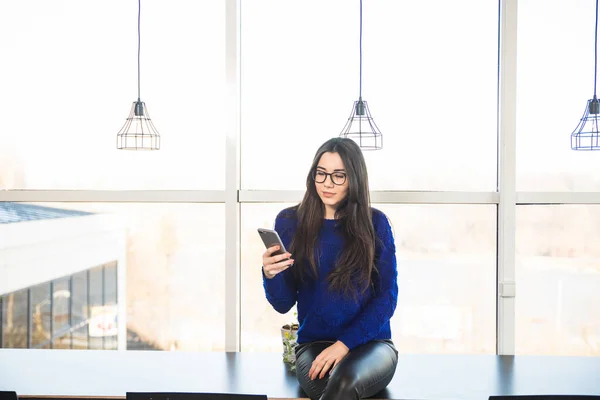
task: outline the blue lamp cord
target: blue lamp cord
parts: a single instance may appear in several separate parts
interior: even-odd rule
[[[138,0],[138,101],[140,101],[140,17],[142,10],[142,0]],[[598,3],[598,1],[597,0],[596,1],[596,7]]]
[[[594,50],[595,57],[594,78],[594,100],[596,100],[596,92],[597,72],[597,49],[598,29],[598,0],[596,0],[596,6],[595,27],[595,52]]]
[[[360,20],[359,49],[359,100],[362,100],[362,0],[360,0]],[[598,3],[598,0],[595,2]]]

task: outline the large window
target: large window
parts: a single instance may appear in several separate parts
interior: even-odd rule
[[[295,307],[284,315],[277,313],[267,301],[264,294],[261,268],[262,264],[262,258],[265,248],[257,232],[258,227],[273,229],[276,215],[281,210],[294,204],[292,203],[275,203],[271,204],[247,204],[242,206],[241,231],[241,294],[242,298],[241,343],[242,351],[282,351],[280,328],[284,325],[296,321]]]
[[[294,2],[273,0],[232,1],[202,0],[143,1],[141,15],[141,95],[162,138],[160,152],[116,151],[116,136],[137,97],[137,3],[112,0],[101,2],[26,0],[0,3],[0,50],[5,61],[0,65],[0,259],[4,263],[0,283],[0,347],[214,351],[234,350],[239,332],[243,351],[281,351],[280,326],[295,319],[294,310],[279,316],[264,299],[259,265],[264,249],[255,228],[272,226],[277,212],[297,201],[317,146],[340,133],[359,91],[359,4],[340,0]],[[365,153],[375,205],[390,217],[396,234],[400,295],[392,331],[401,353],[493,353],[495,348],[520,354],[599,355],[600,324],[592,306],[598,303],[597,209],[599,205],[598,153],[570,150],[570,136],[593,93],[594,5],[589,2],[569,0],[499,0],[411,1],[380,0],[363,4],[362,92],[383,135],[384,150]],[[512,313],[512,298],[497,298],[497,279],[512,278],[512,240],[516,238],[516,313]],[[497,231],[497,206],[507,207],[502,231]],[[241,226],[234,224],[238,215],[224,215],[238,207],[241,211]],[[516,110],[516,150],[513,145],[513,106]],[[529,194],[533,192],[591,192],[582,194]],[[498,164],[499,142],[508,151]],[[506,204],[515,186],[517,204]],[[566,199],[581,205],[552,206]],[[509,217],[517,206],[517,227]],[[234,255],[240,245],[241,270]],[[496,194],[498,174],[505,179]],[[516,159],[516,182],[511,176]],[[240,166],[241,183],[234,172]]]
[[[522,206],[517,209],[517,264],[516,275],[518,292],[516,318],[516,353],[521,354],[600,355],[600,314],[597,309],[600,302],[600,249],[597,244],[600,239],[600,206],[574,205],[555,206]]]
[[[430,1],[388,1],[370,2],[363,7],[363,99],[368,102],[375,120],[383,134],[384,150],[365,154],[369,166],[371,189],[378,190],[494,190],[496,183],[496,147],[498,2],[494,0]],[[358,96],[359,86],[359,3],[350,4],[345,0],[289,2],[273,0],[257,0],[243,3],[241,63],[242,73],[242,189],[301,189],[314,153],[322,142],[340,133]]]
[[[377,205],[390,219],[394,229],[397,251],[399,296],[397,309],[392,320],[392,334],[399,351],[405,353],[495,353],[495,214],[495,207],[472,205]],[[265,248],[256,231],[258,227],[273,227],[275,217],[280,210],[293,204],[249,204],[242,207],[242,350],[281,351],[280,326],[295,320],[294,309],[284,315],[278,314],[265,299],[261,271],[261,256]]]
[[[145,101],[154,124],[161,135],[161,150],[156,152],[116,151],[116,135],[124,123],[137,96],[137,3],[112,0],[101,2],[28,0],[20,2],[1,2],[0,7],[0,47],[4,61],[0,66],[0,108],[3,116],[0,123],[0,189],[224,189],[225,150],[223,114],[225,46],[224,0],[202,0],[143,1],[141,8],[141,100]]]
[[[600,167],[600,159],[595,152],[570,150],[570,136],[584,112],[587,102],[594,94],[594,32],[595,6],[593,1],[573,1],[519,0],[518,22],[517,105],[517,189],[525,191],[600,191],[600,180],[596,172]]]
[[[393,339],[401,353],[494,353],[496,341],[495,298],[496,256],[495,250],[496,210],[494,206],[466,205],[374,205],[388,215],[393,227],[397,249],[399,295],[397,309],[392,321]]]
[[[71,336],[62,335],[65,325],[71,324],[73,348],[115,349],[119,346],[115,333],[123,323],[127,323],[128,347],[134,349],[169,349],[215,351],[224,350],[224,318],[225,298],[221,296],[224,286],[224,206],[217,204],[162,204],[48,203],[44,204],[0,203],[0,219],[5,215],[13,216],[13,223],[0,223],[0,237],[10,238],[9,242],[0,244],[0,259],[7,260],[5,277],[0,283],[0,294],[4,294],[3,309],[5,347],[27,347],[27,313],[19,314],[27,308],[28,296],[14,290],[24,287],[35,286],[31,291],[33,330],[33,347],[46,342],[52,332],[60,336],[59,347],[70,346]],[[64,276],[72,276],[67,283],[63,280]],[[20,222],[16,216],[29,219]]]

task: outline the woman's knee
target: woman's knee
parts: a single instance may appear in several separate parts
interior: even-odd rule
[[[350,369],[343,369],[339,370],[334,370],[330,377],[324,394],[321,400],[354,399],[358,399],[362,396],[363,390],[361,386],[361,382],[360,377],[356,370]]]
[[[347,355],[333,371],[329,379],[325,393],[321,400],[340,399],[358,399],[372,395],[385,388],[391,380],[394,374],[397,364],[397,354],[394,348],[382,342],[373,342],[355,349]]]

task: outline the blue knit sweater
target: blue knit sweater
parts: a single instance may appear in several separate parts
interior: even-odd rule
[[[335,265],[335,261],[343,248],[343,238],[336,220],[324,219],[317,243],[319,256],[317,260],[318,280],[306,278],[302,284],[295,282],[291,269],[297,266],[292,266],[268,280],[263,273],[263,281],[266,297],[275,310],[281,313],[286,313],[297,303],[299,328],[298,333],[298,343],[318,341],[341,341],[350,349],[373,340],[384,339],[391,339],[390,319],[396,307],[398,291],[395,246],[392,230],[386,215],[378,210],[372,208],[372,216],[376,239],[375,262],[378,273],[373,275],[374,286],[356,301],[329,291],[326,277]],[[298,225],[297,215],[295,209],[289,208],[279,212],[275,222],[275,228],[288,251]]]

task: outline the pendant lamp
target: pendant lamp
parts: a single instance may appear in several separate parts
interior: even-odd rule
[[[372,117],[367,101],[362,99],[362,0],[359,0],[360,6],[360,20],[359,27],[360,31],[359,38],[359,94],[358,101],[354,101],[350,115],[342,131],[339,136],[353,139],[363,150],[378,150],[382,149],[382,135],[380,131]]]
[[[598,0],[596,0],[595,29],[594,52],[594,89],[593,98],[588,100],[582,117],[579,123],[575,129],[571,134],[571,148],[574,150],[600,150],[599,118],[600,110],[600,102],[597,98],[596,94],[597,72],[597,50],[598,28]]]
[[[137,101],[133,102],[129,115],[126,119],[126,122],[117,134],[117,148],[127,150],[160,150],[160,136],[153,124],[145,102],[141,101],[140,92],[140,34],[141,0],[138,0],[138,39],[137,58],[138,96]]]

